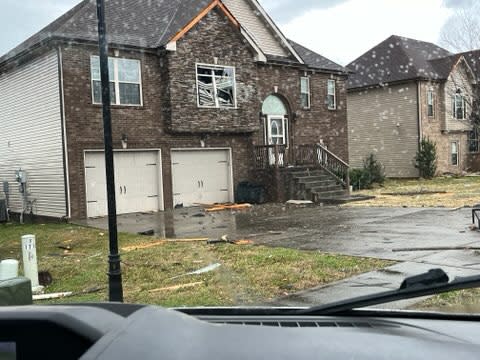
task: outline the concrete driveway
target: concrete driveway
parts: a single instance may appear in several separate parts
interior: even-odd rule
[[[433,268],[442,267],[452,278],[480,273],[480,252],[470,249],[462,250],[398,251],[403,248],[434,247],[465,247],[480,246],[480,233],[469,229],[471,222],[471,209],[421,208],[387,208],[319,206],[302,207],[279,205],[261,205],[245,211],[205,213],[199,208],[180,209],[156,214],[135,214],[118,216],[119,231],[136,232],[153,229],[157,235],[170,238],[201,237],[217,239],[226,234],[231,239],[251,239],[257,244],[323,251],[341,254],[379,258],[400,261],[385,270],[363,274],[335,283],[302,292],[279,300],[276,304],[289,305],[326,303],[335,300],[396,288],[406,276],[415,275]],[[107,218],[87,220],[86,225],[107,228]],[[407,306],[418,300],[396,303],[395,308]]]

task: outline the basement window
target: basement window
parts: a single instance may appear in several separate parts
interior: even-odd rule
[[[111,97],[111,105],[142,106],[142,102],[140,61],[136,60],[119,58],[109,58],[109,73]],[[102,102],[100,67],[99,56],[91,56],[92,99],[94,104],[101,104]]]
[[[327,97],[328,109],[331,110],[335,110],[336,108],[336,81],[334,80],[328,80],[327,87]]]
[[[429,117],[433,117],[435,116],[434,101],[434,94],[433,90],[428,90],[427,93],[427,116]]]
[[[300,81],[301,93],[301,104],[302,108],[306,109],[310,109],[311,102],[310,85],[310,78],[308,77],[301,77]]]
[[[456,141],[452,142],[451,143],[451,165],[456,166],[458,166],[458,142]]]
[[[235,70],[234,67],[210,65],[196,64],[197,80],[197,104],[199,107],[214,108],[236,108],[236,102]]]

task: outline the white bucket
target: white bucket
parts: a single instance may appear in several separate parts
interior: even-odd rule
[[[12,259],[8,259],[0,262],[0,280],[7,280],[9,279],[18,277],[18,272],[19,262],[16,260]]]

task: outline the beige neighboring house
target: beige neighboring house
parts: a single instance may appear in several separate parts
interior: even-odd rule
[[[349,161],[352,168],[362,167],[363,158],[373,152],[384,165],[387,177],[418,177],[419,173],[415,166],[415,158],[422,137],[427,137],[437,144],[437,174],[448,173],[458,174],[465,171],[476,170],[478,151],[478,138],[472,127],[471,117],[473,102],[473,89],[476,83],[476,77],[471,67],[464,54],[453,54],[435,44],[397,36],[391,36],[346,66],[352,71],[348,84]]]

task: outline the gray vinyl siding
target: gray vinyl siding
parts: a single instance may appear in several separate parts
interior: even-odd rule
[[[249,4],[247,0],[223,0],[223,2],[234,16],[247,31],[264,53],[267,54],[281,56],[288,56],[288,54],[284,48],[280,44],[281,40],[276,38],[273,33],[265,24],[260,13]]]
[[[417,88],[414,82],[406,84],[398,85],[382,88],[371,89],[359,92],[349,92],[347,110],[349,134],[349,160],[352,168],[362,168],[364,157],[373,152],[385,167],[387,177],[418,177],[418,172],[414,165],[414,158],[418,149],[418,125]]]
[[[65,183],[63,161],[63,154],[59,81],[58,57],[56,52],[51,52],[9,72],[0,75],[0,131],[2,135],[0,142],[0,181],[8,181],[10,185],[10,209],[15,212],[20,212],[22,208],[21,198],[18,185],[15,181],[15,170],[21,169],[27,172],[28,181],[27,185],[28,193],[28,199],[33,202],[32,210],[34,214],[45,216],[60,217],[66,216]]]

